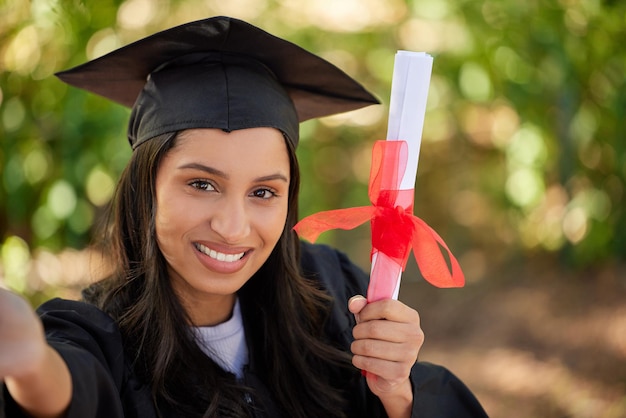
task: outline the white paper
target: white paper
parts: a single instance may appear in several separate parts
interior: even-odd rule
[[[405,140],[408,144],[408,160],[405,173],[400,184],[400,190],[413,189],[415,185],[427,99],[433,63],[433,57],[423,52],[398,51],[395,58],[394,70],[392,82],[388,127],[387,140]]]

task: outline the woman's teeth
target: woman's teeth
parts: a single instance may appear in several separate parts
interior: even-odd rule
[[[238,261],[244,256],[245,252],[234,254],[227,254],[215,251],[201,244],[196,244],[196,248],[203,253],[207,255],[211,258],[215,259],[219,261],[230,262]]]

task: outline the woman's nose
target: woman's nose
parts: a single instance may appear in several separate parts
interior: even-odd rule
[[[225,197],[216,204],[210,222],[211,227],[226,243],[237,243],[250,234],[250,224],[246,206],[244,201],[239,199]]]

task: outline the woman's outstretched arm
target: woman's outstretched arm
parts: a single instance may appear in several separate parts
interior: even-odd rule
[[[70,403],[72,394],[72,381],[70,373],[63,359],[46,341],[41,322],[33,310],[23,298],[7,290],[0,288],[0,375],[13,399],[27,413],[34,418],[62,417]]]

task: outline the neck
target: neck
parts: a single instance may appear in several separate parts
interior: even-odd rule
[[[206,326],[214,326],[225,322],[231,318],[236,298],[236,295],[233,294],[229,295],[214,295],[200,299],[196,298],[191,298],[181,299],[181,302],[189,317],[192,325],[197,327]]]

